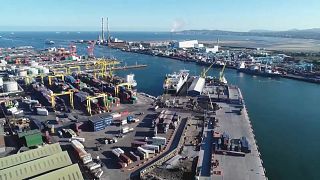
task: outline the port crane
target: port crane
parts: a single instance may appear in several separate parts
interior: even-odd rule
[[[25,83],[26,85],[30,84],[32,78],[40,77],[41,78],[41,82],[44,83],[44,76],[47,76],[44,74],[40,74],[38,75],[32,75],[26,76],[24,77]]]
[[[52,108],[56,108],[55,107],[56,102],[55,104],[55,98],[58,96],[69,95],[70,104],[73,109],[74,109],[74,105],[73,94],[75,92],[71,91],[67,91],[67,92],[56,93],[52,93],[50,96],[51,100]]]
[[[213,62],[206,70],[205,67],[201,73],[201,77],[204,78],[206,77],[206,74],[210,69],[213,65]]]
[[[226,63],[225,63],[221,71],[220,72],[219,77],[219,81],[222,83],[227,84],[227,81],[225,77],[224,78],[224,73],[226,65]]]
[[[68,74],[72,74],[72,72],[75,72],[80,73],[81,71],[81,67],[79,66],[72,66],[68,67]],[[76,71],[73,71],[73,69],[76,69]]]
[[[118,96],[119,91],[119,87],[122,86],[127,86],[127,89],[131,90],[132,88],[132,84],[128,83],[123,83],[116,85],[115,92],[115,96]]]
[[[52,78],[56,78],[60,77],[64,82],[64,75],[62,74],[58,74],[56,75],[52,75],[48,76],[48,81],[49,85],[52,85]]]
[[[68,73],[68,69],[65,67],[60,67],[62,68],[58,68],[52,69],[54,75],[63,74],[67,74]]]
[[[87,104],[87,111],[91,117],[92,114],[91,103],[91,100],[96,99],[103,98],[104,107],[107,108],[108,108],[107,95],[107,94],[102,93],[96,96],[88,96],[87,98],[87,102],[86,100]]]

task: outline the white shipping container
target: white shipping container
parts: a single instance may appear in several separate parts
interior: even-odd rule
[[[37,114],[39,115],[48,116],[49,114],[48,110],[44,108],[37,108]]]
[[[138,147],[137,150],[144,155],[145,158],[148,158],[149,156],[149,152],[146,150],[140,147]]]
[[[80,142],[85,142],[85,138],[77,137],[73,137],[69,140],[71,141],[76,140]]]
[[[84,146],[77,140],[73,140],[72,139],[71,144],[74,148],[83,149],[84,149]]]
[[[148,150],[155,151],[156,153],[159,152],[159,146],[155,145],[147,144],[143,145],[141,147]]]

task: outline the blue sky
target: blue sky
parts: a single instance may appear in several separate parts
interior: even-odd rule
[[[110,29],[114,31],[163,31],[193,29],[212,29],[242,31],[257,29],[279,30],[316,28],[320,28],[320,0],[63,0],[0,0],[1,4],[0,13],[0,30],[47,30],[60,31],[65,30],[70,31],[99,30],[101,17],[109,17]]]

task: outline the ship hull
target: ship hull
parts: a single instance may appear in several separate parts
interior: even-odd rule
[[[241,72],[252,75],[260,76],[265,77],[280,78],[281,76],[281,74],[271,73],[267,73],[253,70],[247,69],[239,69],[236,71]]]

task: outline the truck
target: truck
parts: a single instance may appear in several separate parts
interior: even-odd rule
[[[127,125],[126,127],[124,127],[120,130],[122,134],[125,134],[130,132],[134,130],[133,128],[129,128]]]
[[[120,122],[122,126],[123,125],[126,125],[127,124],[127,120],[125,119]]]

